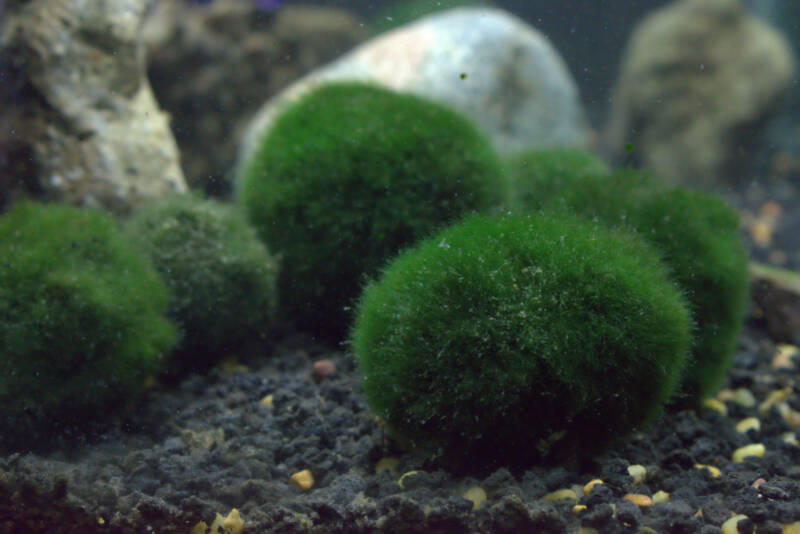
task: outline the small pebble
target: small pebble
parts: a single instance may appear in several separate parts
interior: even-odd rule
[[[670,497],[670,493],[666,492],[662,490],[659,490],[653,495],[652,500],[653,504],[658,504],[669,501]]]
[[[784,344],[778,344],[777,347],[778,351],[771,363],[771,367],[776,370],[781,369],[794,369],[795,365],[792,357],[800,353],[800,349],[794,345]]]
[[[629,494],[624,495],[624,499],[634,503],[641,508],[648,507],[652,506],[653,502],[649,496],[641,494]]]
[[[787,443],[796,446],[800,446],[800,441],[798,441],[797,436],[792,432],[788,432],[783,434],[782,434],[781,438],[784,443]]]
[[[783,534],[800,534],[800,521],[789,524],[783,524],[782,526],[783,530]]]
[[[599,531],[593,528],[589,527],[581,526],[577,534],[599,534]]]
[[[777,408],[782,417],[788,426],[792,428],[800,428],[800,412],[794,410],[785,402],[778,404]]]
[[[587,505],[578,504],[572,507],[572,513],[577,516],[587,509]]]
[[[766,483],[766,480],[762,478],[759,478],[755,480],[751,485],[753,488],[758,489],[762,484]]]
[[[760,431],[761,426],[760,419],[753,417],[748,417],[738,422],[735,427],[736,431],[742,433],[746,433],[750,430]]]
[[[712,477],[712,478],[716,478],[720,476],[721,473],[720,469],[716,467],[711,465],[701,464],[697,463],[694,467],[698,469],[705,469],[709,471]]]
[[[757,401],[755,397],[752,392],[748,389],[744,388],[740,388],[735,391],[733,396],[732,401],[745,407],[752,407],[756,405]]]
[[[274,395],[270,394],[264,397],[260,400],[260,404],[263,406],[268,407],[272,407],[273,403]]]
[[[642,483],[644,481],[646,474],[646,468],[641,465],[630,465],[627,469],[628,474],[633,478],[635,483],[638,484]]]
[[[545,501],[550,502],[558,500],[567,499],[578,500],[576,493],[571,489],[561,489],[544,496]]]
[[[732,517],[723,523],[721,527],[723,534],[740,534],[738,528],[738,522],[745,519],[748,519],[747,516],[739,514]]]
[[[388,471],[394,474],[397,472],[397,468],[399,464],[399,459],[395,457],[384,457],[379,460],[375,465],[375,473],[379,474],[383,472]]]
[[[483,503],[487,501],[487,495],[485,491],[478,486],[474,486],[466,490],[462,495],[462,497],[472,502],[473,504],[473,510],[476,510],[481,507]]]
[[[306,469],[291,475],[290,480],[292,484],[299,489],[303,491],[307,491],[313,487],[314,483],[314,479],[312,474],[310,470]]]
[[[718,412],[723,415],[727,415],[727,407],[722,402],[715,398],[708,398],[703,401],[703,406]]]
[[[331,360],[323,359],[314,362],[312,366],[312,372],[314,380],[318,383],[325,378],[335,373],[336,369],[334,364]]]
[[[767,415],[773,406],[781,403],[787,400],[788,397],[791,392],[791,388],[787,388],[785,389],[772,391],[761,404],[759,404],[758,410],[761,415]]]
[[[763,457],[765,453],[765,445],[758,443],[760,444],[753,444],[742,447],[738,449],[733,452],[732,457],[733,462],[737,463],[741,463],[745,458],[754,456],[759,457]]]
[[[588,494],[592,489],[595,485],[605,483],[600,479],[594,479],[589,482],[583,487],[583,492],[584,494]]]
[[[397,482],[400,487],[405,489],[404,486],[405,479],[410,478],[416,475],[423,473],[423,471],[416,470],[412,470],[405,473],[401,476]]]

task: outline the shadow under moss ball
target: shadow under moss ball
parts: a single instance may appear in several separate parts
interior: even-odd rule
[[[690,316],[683,299],[657,254],[633,234],[617,232],[572,216],[543,214],[494,218],[475,216],[428,239],[400,255],[363,294],[352,334],[352,347],[360,369],[364,392],[375,413],[403,440],[461,467],[524,466],[573,454],[590,454],[656,416],[676,387],[690,344]]]
[[[271,326],[277,299],[277,261],[267,250],[245,218],[235,207],[190,195],[176,195],[145,207],[130,220],[126,230],[148,255],[172,291],[169,307],[170,316],[182,330],[181,344],[168,363],[168,372],[179,375],[189,370],[200,370],[228,355],[247,337],[266,333]]]
[[[126,237],[112,218],[98,211],[55,205],[42,205],[24,202],[0,217],[0,386],[1,425],[0,446],[39,446],[60,439],[73,427],[85,427],[109,417],[110,411],[139,392],[149,374],[157,371],[175,339],[174,328],[165,315],[169,292],[149,262]]]
[[[384,262],[408,244],[471,212],[490,209],[502,201],[506,193],[498,161],[487,138],[465,118],[443,106],[415,96],[359,83],[339,83],[321,86],[301,98],[282,113],[244,165],[238,184],[238,197],[261,237],[275,253],[281,254],[280,301],[283,311],[300,325],[329,340],[340,341],[346,336],[351,314],[348,310],[368,277],[373,276]]]

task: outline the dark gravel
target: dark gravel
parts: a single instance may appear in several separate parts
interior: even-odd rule
[[[202,376],[192,376],[173,389],[153,390],[128,420],[115,422],[100,442],[38,454],[11,454],[0,457],[0,533],[189,532],[200,520],[210,524],[218,513],[226,517],[235,507],[242,516],[245,533],[464,533],[577,532],[582,525],[604,533],[713,533],[735,513],[748,516],[739,522],[739,532],[781,532],[782,525],[800,521],[800,447],[785,440],[793,430],[781,414],[780,403],[761,414],[758,406],[774,391],[786,388],[784,406],[800,411],[796,382],[800,375],[800,362],[795,356],[793,369],[771,369],[776,347],[749,326],[743,334],[735,366],[729,374],[729,389],[748,388],[758,403],[749,407],[727,400],[727,416],[710,409],[698,414],[689,410],[669,413],[645,432],[629,436],[592,465],[542,468],[516,473],[503,469],[481,476],[455,476],[400,450],[385,434],[359,394],[354,362],[348,352],[330,352],[298,334],[283,340],[269,357],[251,363],[249,368],[227,365]],[[730,459],[736,448],[759,442],[767,448],[764,456],[735,463]],[[669,492],[669,501],[642,508],[623,498],[630,493],[652,496],[660,491]],[[312,376],[312,362],[330,358],[337,370],[317,383]],[[308,468],[315,480],[312,490],[302,491],[291,484],[290,476]],[[753,416],[761,420],[761,430],[742,434],[733,429],[738,420]],[[462,495],[473,486],[483,489],[487,499],[477,510]],[[546,495],[561,489],[573,489],[578,499],[549,500]],[[637,484],[627,471],[632,463],[646,466],[645,478]],[[376,464],[385,457],[393,468],[376,474]],[[595,477],[604,480],[584,495],[583,486]],[[695,464],[715,465],[721,472],[717,477]],[[260,402],[272,394],[271,408]]]

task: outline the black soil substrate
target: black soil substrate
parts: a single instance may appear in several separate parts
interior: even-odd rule
[[[322,348],[300,335],[287,336],[274,350],[244,367],[230,362],[203,376],[194,375],[174,388],[153,389],[129,419],[116,422],[100,441],[45,454],[11,454],[0,457],[0,533],[142,532],[205,533],[219,513],[228,533],[468,533],[579,532],[719,533],[724,522],[738,523],[739,533],[775,534],[800,530],[800,399],[797,382],[800,377],[800,356],[793,356],[790,348],[775,345],[749,326],[744,331],[726,389],[703,412],[683,411],[668,413],[656,425],[624,439],[592,465],[534,469],[514,474],[503,468],[485,476],[456,476],[401,450],[389,440],[360,395],[356,370],[351,354]],[[312,375],[313,362],[327,359],[335,365],[335,372],[318,381]],[[733,461],[734,452],[753,443],[763,445],[763,455]],[[740,432],[735,427],[746,418],[757,418],[761,428]],[[314,485],[303,490],[301,474],[308,469]],[[596,478],[604,481],[588,489],[585,485]]]

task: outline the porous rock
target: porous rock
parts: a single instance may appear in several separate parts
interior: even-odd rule
[[[679,0],[649,15],[635,30],[627,49],[618,82],[612,98],[612,109],[603,143],[612,157],[649,168],[667,182],[694,185],[712,189],[740,178],[748,169],[747,160],[753,156],[761,128],[779,108],[790,87],[794,73],[794,62],[789,45],[780,34],[748,12],[741,0]]]
[[[113,0],[87,3],[79,0],[38,0],[33,2],[11,1],[5,6],[0,37],[0,70],[7,81],[0,85],[0,102],[9,113],[4,117],[0,141],[0,174],[0,205],[24,191],[75,204],[100,206],[118,212],[129,212],[142,200],[186,189],[167,116],[158,107],[146,78],[139,27],[147,5],[146,0]]]
[[[159,103],[171,114],[174,133],[182,155],[181,163],[190,187],[221,195],[230,191],[229,172],[235,159],[237,136],[265,100],[313,69],[336,58],[363,40],[368,33],[359,19],[342,9],[317,6],[282,6],[278,9],[266,8],[251,0],[218,0],[208,3],[199,3],[159,0],[146,18],[143,31],[147,52],[148,74]]]

